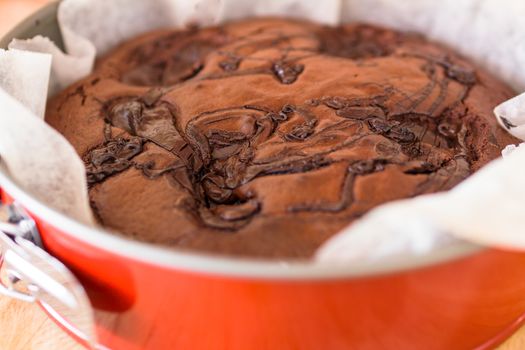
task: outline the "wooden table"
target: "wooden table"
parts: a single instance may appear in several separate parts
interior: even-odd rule
[[[67,350],[79,350],[83,349],[70,340],[67,335],[48,319],[42,310],[37,306],[0,297],[0,350],[52,350],[56,349]],[[8,30],[20,20],[50,0],[0,0],[0,35]],[[520,350],[525,349],[525,325],[502,345],[498,350]]]

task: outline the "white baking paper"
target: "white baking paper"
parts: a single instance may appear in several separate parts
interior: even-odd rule
[[[124,40],[149,30],[165,27],[181,27],[193,24],[205,25],[256,15],[279,15],[307,18],[328,24],[357,20],[381,24],[405,30],[417,31],[448,44],[498,74],[519,89],[525,89],[525,72],[519,64],[525,61],[525,26],[521,19],[525,13],[525,3],[508,1],[505,5],[495,0],[436,1],[426,0],[405,2],[390,0],[331,0],[325,1],[303,0],[151,0],[63,0],[58,15],[67,53],[63,53],[46,38],[38,37],[28,40],[13,40],[8,52],[0,52],[0,85],[27,109],[4,93],[0,93],[0,155],[15,180],[41,200],[83,222],[91,223],[83,165],[68,143],[41,120],[47,95],[45,69],[49,64],[36,63],[52,59],[49,93],[53,94],[91,72],[96,56],[107,52]],[[454,244],[459,239],[500,247],[525,248],[525,235],[520,236],[519,208],[525,207],[525,147],[506,148],[505,159],[496,160],[448,193],[434,194],[388,204],[373,210],[361,220],[330,240],[319,251],[315,260],[346,263],[365,259],[374,260],[400,255],[425,254],[438,247]],[[520,127],[525,124],[524,97],[519,97],[511,104],[502,106],[495,112],[516,126],[508,131],[524,139],[525,133]],[[41,54],[28,54],[17,50],[37,51]],[[32,75],[40,77],[31,81],[26,78]]]
[[[46,204],[87,224],[93,224],[93,220],[89,206],[84,166],[71,145],[56,131],[39,118],[28,108],[0,89],[0,103],[1,107],[0,124],[0,160],[11,176],[29,193]]]

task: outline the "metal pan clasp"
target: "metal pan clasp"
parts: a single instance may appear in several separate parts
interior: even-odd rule
[[[15,203],[8,205],[0,203],[0,294],[27,302],[34,302],[40,305],[50,317],[80,343],[89,348],[96,349],[104,349],[96,341],[95,326],[93,310],[85,291],[79,282],[69,269],[58,260],[44,250],[35,222],[30,218],[20,206]]]

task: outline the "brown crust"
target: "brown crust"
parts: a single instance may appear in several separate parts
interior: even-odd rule
[[[449,189],[496,156],[507,143],[517,142],[497,126],[491,108],[513,95],[506,86],[447,49],[416,36],[365,25],[348,25],[332,28],[311,23],[269,18],[236,22],[213,28],[154,32],[132,40],[98,62],[95,72],[51,100],[45,120],[66,136],[86,162],[91,200],[101,224],[140,240],[215,253],[247,256],[289,258],[310,256],[322,242],[373,207],[390,200]]]

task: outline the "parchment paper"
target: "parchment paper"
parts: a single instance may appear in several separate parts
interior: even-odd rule
[[[85,223],[92,224],[82,162],[66,140],[42,121],[46,98],[91,72],[96,56],[103,54],[122,41],[149,30],[164,27],[180,27],[192,24],[207,25],[233,19],[259,15],[278,15],[307,18],[328,24],[358,20],[382,24],[404,30],[418,31],[448,44],[495,72],[518,89],[525,89],[525,70],[521,69],[520,62],[525,62],[525,45],[521,40],[525,32],[521,19],[525,12],[525,3],[507,1],[504,6],[497,0],[435,1],[427,0],[404,2],[392,0],[330,0],[326,1],[304,0],[260,0],[254,1],[232,0],[66,0],[61,3],[58,16],[67,52],[63,54],[48,38],[38,37],[28,40],[13,40],[7,52],[0,52],[0,87],[6,91],[0,93],[0,154],[2,163],[21,186],[47,204]],[[350,262],[365,259],[382,259],[403,254],[425,254],[433,249],[454,243],[459,239],[500,247],[525,248],[525,234],[519,232],[525,227],[519,217],[520,208],[525,208],[525,147],[507,149],[505,159],[496,160],[449,192],[395,202],[375,209],[358,222],[328,241],[319,251],[315,259],[320,262]],[[525,118],[525,97],[519,97],[496,110],[501,124],[503,117],[515,125],[510,132],[525,139]]]

